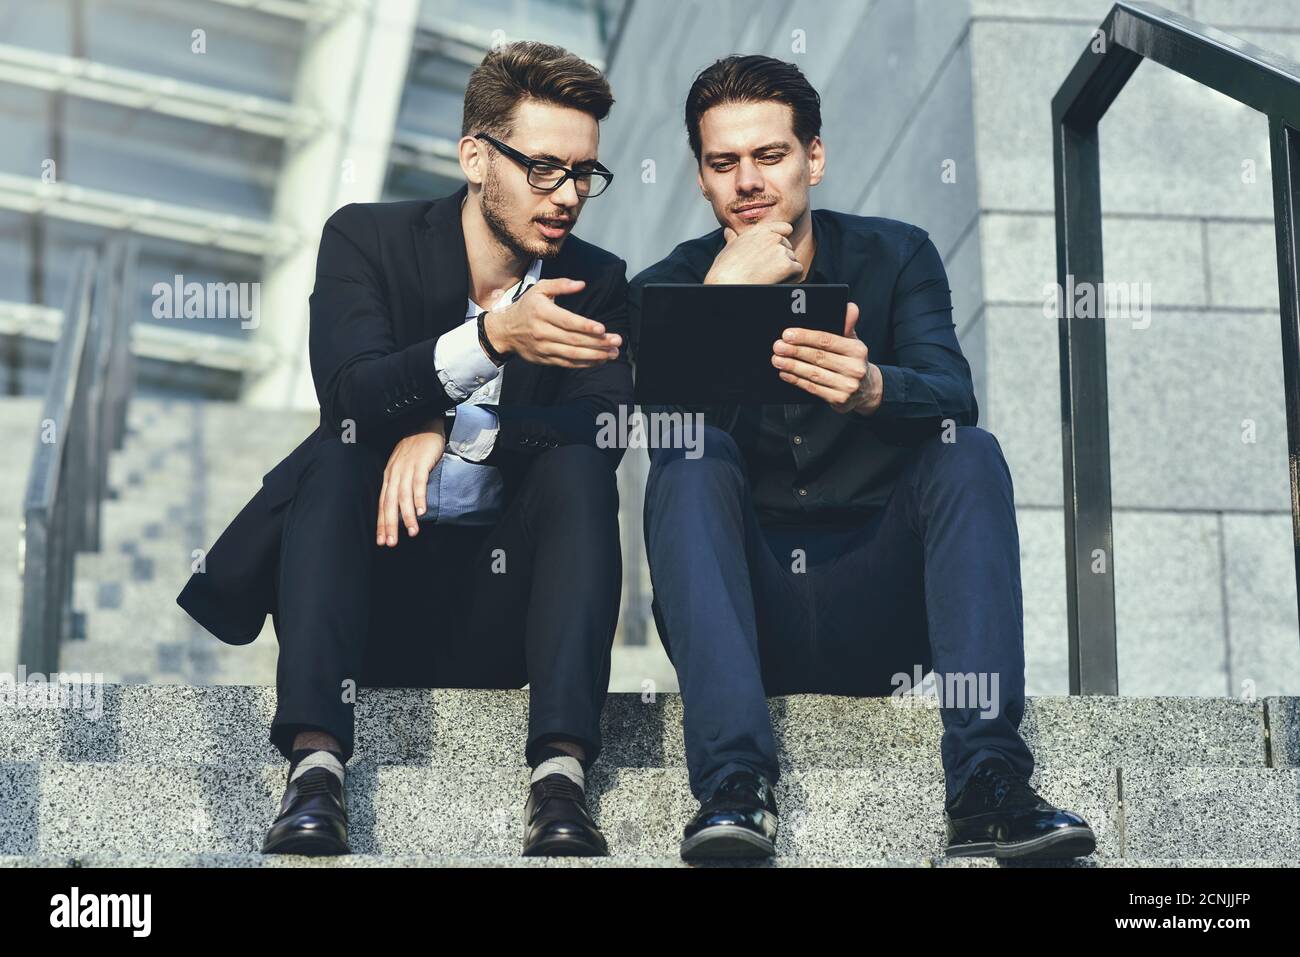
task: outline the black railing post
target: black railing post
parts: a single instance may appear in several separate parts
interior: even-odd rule
[[[43,673],[55,672],[71,602],[71,561],[77,545],[79,512],[69,511],[66,486],[68,469],[76,467],[75,447],[80,443],[77,400],[79,374],[83,367],[97,259],[92,251],[78,253],[74,259],[63,315],[62,331],[53,355],[47,392],[24,500],[21,553],[22,597],[18,664]]]
[[[1110,41],[1113,11],[1053,102],[1055,202],[1063,469],[1063,497],[1066,555],[1069,674],[1071,694],[1118,694],[1118,682],[1105,313],[1100,161],[1098,122],[1142,59]],[[1077,315],[1075,290],[1091,290],[1092,314]]]
[[[1300,64],[1148,2],[1116,2],[1053,99],[1057,265],[1060,296],[1059,332],[1071,693],[1118,693],[1117,657],[1105,326],[1104,297],[1098,123],[1144,57],[1267,115],[1271,137],[1293,527],[1298,598],[1300,593],[1300,277],[1297,267],[1300,174]],[[1087,289],[1096,308],[1094,317],[1075,316],[1075,288]]]
[[[129,342],[133,317],[137,251],[135,242],[114,237],[101,253],[79,252],[73,262],[60,335],[53,354],[46,397],[24,500],[21,550],[22,602],[18,663],[35,672],[53,673],[58,667],[62,641],[74,636],[73,584],[76,553],[99,548],[102,501],[107,495],[109,454],[122,444],[132,368]]]
[[[1281,337],[1283,358],[1294,555],[1298,596],[1300,596],[1300,132],[1277,117],[1270,117],[1270,138],[1280,299]]]
[[[1094,121],[1079,130],[1065,122],[1058,127],[1055,145],[1060,365],[1061,369],[1063,462],[1070,690],[1074,694],[1118,694],[1107,382],[1104,303],[1099,303],[1096,317],[1074,315],[1075,288],[1100,288],[1103,272],[1097,125]]]
[[[125,249],[121,283],[122,287],[112,348],[109,374],[110,390],[112,450],[121,450],[125,439],[128,401],[134,387],[134,368],[131,344],[135,312],[140,304],[137,290],[140,246],[139,239],[128,239]]]

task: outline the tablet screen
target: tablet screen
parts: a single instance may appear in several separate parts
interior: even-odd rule
[[[641,323],[636,359],[636,399],[641,404],[689,405],[814,403],[821,399],[781,379],[772,361],[772,346],[786,328],[797,327],[843,335],[848,293],[847,284],[728,285],[648,284],[643,289]]]

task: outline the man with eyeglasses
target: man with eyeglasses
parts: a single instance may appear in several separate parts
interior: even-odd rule
[[[600,126],[614,99],[598,70],[559,47],[522,41],[494,49],[471,74],[466,91],[458,160],[468,184],[443,200],[345,205],[325,223],[310,306],[310,362],[322,410],[320,428],[264,478],[262,488],[218,540],[177,601],[199,622],[229,644],[253,641],[270,612],[280,646],[271,741],[289,762],[287,787],[263,853],[348,853],[345,765],[354,752],[354,690],[359,686],[531,688],[525,759],[532,769],[525,809],[524,855],[601,855],[608,850],[585,805],[585,772],[601,751],[600,722],[620,601],[622,571],[615,472],[623,450],[598,444],[598,417],[632,403],[632,371],[623,350],[626,321],[625,262],[570,235],[585,202],[608,187],[613,175],[596,161]],[[475,786],[465,742],[451,743],[435,762],[450,786]],[[480,825],[489,835],[497,823],[486,808]]]

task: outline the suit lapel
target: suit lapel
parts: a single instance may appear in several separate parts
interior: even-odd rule
[[[468,290],[468,263],[460,217],[461,203],[467,192],[467,186],[463,186],[453,194],[433,202],[422,223],[412,227],[421,284],[422,318],[426,338],[435,338],[464,321]]]
[[[468,262],[460,216],[462,202],[469,189],[463,185],[456,193],[433,202],[422,224],[412,227],[420,278],[425,338],[435,338],[465,322],[465,309],[469,294]],[[502,370],[503,380],[500,401],[501,405],[515,405],[530,401],[536,392],[537,377],[545,370],[527,363],[517,356],[510,356]],[[540,279],[566,277],[571,270],[567,243],[557,257],[543,262]],[[562,297],[559,304],[569,309],[573,297]]]

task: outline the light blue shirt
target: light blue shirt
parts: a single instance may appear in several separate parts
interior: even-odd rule
[[[426,511],[419,520],[444,524],[477,525],[495,524],[499,519],[504,505],[504,486],[498,468],[481,464],[494,447],[498,429],[497,415],[487,406],[498,405],[504,372],[484,354],[477,335],[477,315],[484,310],[470,298],[462,325],[440,337],[435,345],[435,369],[448,394],[458,399],[452,430],[444,454],[428,477]],[[519,283],[499,295],[493,307],[515,301],[540,279],[542,261],[537,258]]]

